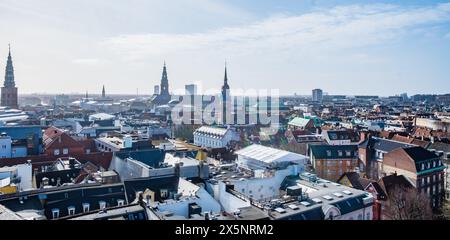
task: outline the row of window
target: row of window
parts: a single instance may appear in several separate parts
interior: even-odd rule
[[[348,150],[345,150],[345,156],[347,157],[351,157],[352,155],[352,151]],[[344,156],[344,151],[340,150],[336,151],[338,152],[338,156],[340,157]],[[332,156],[332,152],[331,150],[327,150],[326,152],[328,157],[331,157]],[[354,156],[358,156],[358,151],[355,151],[354,154]]]
[[[57,156],[61,154],[60,149],[54,149],[54,155]],[[63,155],[67,155],[69,153],[69,149],[67,148],[63,148]]]
[[[439,194],[440,194],[444,191],[443,190],[441,183],[440,183],[437,185],[425,187],[423,187],[424,192],[428,193],[426,194],[430,196],[434,195]]]
[[[76,214],[76,210],[75,206],[71,206],[67,207],[67,213],[70,217],[71,216]],[[53,219],[59,218],[60,214],[60,210],[59,208],[56,208],[52,209],[52,215]],[[90,211],[90,204],[88,203],[83,203],[82,205],[83,213],[86,213]],[[100,201],[98,202],[99,206],[99,209],[104,209],[108,206],[107,205],[105,201]],[[120,199],[118,199],[117,202],[117,206],[123,206],[125,202],[124,200]]]
[[[426,163],[422,163],[421,166],[421,171],[433,168],[442,166],[442,161],[440,160],[432,160],[434,161],[429,161]]]
[[[423,186],[427,184],[430,184],[437,181],[439,182],[442,181],[442,175],[440,174],[436,174],[431,177],[432,176],[428,176],[425,178],[426,177],[421,178],[420,183],[421,186]]]
[[[99,148],[103,150],[108,152],[112,152],[112,149],[107,147],[104,145],[99,143],[98,145],[97,143],[98,148]]]
[[[219,140],[214,140],[206,139],[199,137],[194,137],[194,142],[200,145],[206,144],[207,146],[218,147],[222,147],[222,142]]]

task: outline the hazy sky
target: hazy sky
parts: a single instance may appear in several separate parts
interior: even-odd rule
[[[450,2],[425,0],[386,1],[292,0],[170,0],[0,0],[0,68],[5,68],[9,41],[11,43],[17,84],[21,93],[69,93],[80,92],[100,93],[104,83],[107,93],[131,93],[152,94],[154,85],[159,84],[163,62],[167,62],[171,92],[193,82],[201,83],[203,89],[220,88],[223,80],[224,60],[228,61],[230,88],[279,88],[282,94],[310,94],[312,88],[320,88],[331,94],[372,94],[387,95],[405,92],[411,95],[417,93],[450,93]]]

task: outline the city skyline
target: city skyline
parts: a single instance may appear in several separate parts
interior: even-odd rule
[[[1,34],[5,37],[0,40],[0,68],[5,68],[8,51],[8,42],[12,44],[16,83],[20,90],[18,94],[43,93],[68,93],[101,92],[101,87],[105,84],[108,94],[134,94],[138,88],[141,95],[153,94],[153,86],[159,84],[163,61],[167,61],[171,90],[178,89],[183,90],[185,85],[200,82],[205,89],[220,89],[223,78],[223,62],[227,60],[231,90],[235,88],[279,88],[281,95],[310,95],[313,88],[320,88],[331,94],[354,95],[395,95],[405,92],[409,95],[420,94],[444,94],[450,92],[448,85],[448,70],[445,65],[449,61],[450,43],[450,3],[443,1],[397,1],[375,4],[370,1],[306,1],[299,3],[288,1],[281,3],[273,1],[263,1],[257,5],[232,1],[179,1],[175,4],[166,4],[159,1],[136,1],[129,5],[115,1],[68,1],[62,2],[47,0],[38,2],[24,0],[20,1],[4,1],[0,2]],[[175,19],[168,19],[165,15],[177,15]],[[180,23],[190,18],[190,23]],[[35,41],[29,40],[30,34]]]

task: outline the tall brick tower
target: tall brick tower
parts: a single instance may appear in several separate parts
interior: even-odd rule
[[[11,49],[9,45],[9,52],[5,73],[5,78],[4,85],[1,89],[1,106],[3,106],[13,108],[18,108],[18,90],[16,86],[15,85],[13,64],[11,54]]]

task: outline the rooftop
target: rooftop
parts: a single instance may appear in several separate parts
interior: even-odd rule
[[[242,149],[235,152],[238,156],[256,160],[266,163],[279,162],[285,162],[299,160],[304,160],[308,158],[303,155],[278,149],[273,148],[255,144]]]

